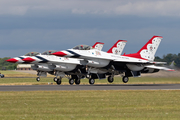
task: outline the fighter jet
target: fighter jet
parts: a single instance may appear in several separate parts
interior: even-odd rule
[[[25,58],[25,59],[22,60],[24,61],[35,65],[32,66],[33,70],[37,70],[38,74],[38,76],[36,79],[38,82],[40,79],[40,77],[42,74],[45,75],[47,74],[46,70],[47,71],[51,70],[53,75],[53,72],[55,76],[54,80],[59,86],[61,83],[61,79],[66,76],[67,76],[69,80],[69,84],[74,84],[74,80],[76,84],[80,84],[80,79],[85,77],[87,73],[86,71],[86,67],[83,62],[84,62],[83,59],[68,58],[64,57],[59,57],[52,55],[51,54],[55,52],[54,51],[49,54],[50,52],[47,51],[39,55]],[[104,44],[105,43],[97,42],[91,47],[94,49],[101,50]]]
[[[119,55],[111,54],[101,51],[94,49],[80,49],[84,46],[79,46],[75,47],[72,49],[65,50],[53,53],[53,55],[64,57],[71,57],[75,58],[84,59],[84,60],[88,66],[97,69],[101,69],[107,70],[104,72],[103,70],[101,76],[102,78],[109,74],[106,73],[108,69],[110,74],[111,73],[108,78],[108,81],[112,81],[115,79],[113,78],[115,74],[124,74],[122,80],[125,84],[129,81],[129,77],[138,77],[143,73],[152,73],[157,72],[162,69],[164,70],[173,71],[173,69],[169,69],[164,67],[159,66],[155,66],[156,64],[160,64],[160,62],[154,62],[154,56],[157,50],[162,38],[161,36],[153,36],[137,53],[124,55]],[[100,76],[96,75],[91,75],[89,78],[89,84],[94,83],[94,79],[96,79]],[[117,51],[115,50],[115,52],[119,52]],[[97,71],[94,72],[98,73]]]
[[[23,61],[22,59],[26,58],[31,56],[36,56],[36,55],[41,54],[37,52],[30,52],[22,56],[19,57],[16,57],[6,60],[7,62],[11,62],[11,63],[22,63],[23,64],[23,63],[26,64],[26,62]],[[27,64],[28,64],[28,63]]]
[[[87,68],[88,74],[88,76],[87,76],[89,79],[89,84],[91,84],[91,85],[95,83],[95,80],[93,79],[106,79],[107,74],[109,76],[107,80],[108,80],[109,83],[111,83],[115,80],[113,79],[109,79],[113,77],[112,76],[120,74],[119,71],[115,71],[113,67],[113,66],[110,65],[111,63],[109,65],[105,66],[98,66],[98,63],[96,59],[97,64],[96,62],[95,64],[95,61],[88,60],[88,63],[86,60],[86,64],[88,69]],[[114,55],[112,54],[117,55],[121,55],[124,48],[127,42],[126,40],[119,40],[106,52],[109,54]],[[111,60],[110,62],[112,62]]]
[[[37,66],[36,64],[32,64],[31,67],[33,70],[37,70],[38,71],[37,75],[39,76],[43,76],[45,77],[47,76],[47,72],[52,75],[54,75],[54,70],[48,67],[48,65],[44,64],[39,65]],[[24,59],[35,56],[39,55],[42,53],[34,52],[30,52],[22,56],[13,58],[6,60],[7,62],[16,63],[27,64],[31,64],[28,60],[27,62],[25,61],[22,60]],[[51,50],[48,51],[50,53],[47,53],[47,51],[45,52],[42,54],[50,54],[57,51],[52,50],[50,51]],[[40,78],[37,77],[36,80],[39,81],[40,81]]]

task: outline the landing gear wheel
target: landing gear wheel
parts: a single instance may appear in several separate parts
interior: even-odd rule
[[[0,78],[4,78],[4,75],[2,74],[0,74]]]
[[[114,78],[111,76],[108,77],[108,82],[111,83],[114,81]]]
[[[93,85],[95,82],[95,80],[91,78],[90,80],[89,78],[89,84]]]
[[[40,81],[40,77],[38,77],[36,79],[38,83]]]
[[[74,79],[70,78],[72,79],[69,79],[69,84],[72,85],[74,84]]]
[[[57,82],[57,79],[59,78],[55,77],[54,76],[54,80],[53,78],[54,82]]]
[[[126,76],[125,75],[122,79],[123,82],[126,83],[129,81],[129,78]]]
[[[57,79],[56,83],[58,84],[56,85],[60,85],[61,83],[61,79]]]
[[[78,85],[80,84],[80,79],[75,79],[75,84]]]

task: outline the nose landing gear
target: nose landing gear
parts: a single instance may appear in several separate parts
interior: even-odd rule
[[[72,85],[74,84],[74,79],[70,78],[69,80],[69,84]]]
[[[36,79],[38,83],[40,81],[40,77],[38,77]]]
[[[109,76],[108,78],[108,82],[111,83],[115,80],[114,79],[113,76]]]
[[[57,79],[59,78],[55,77],[54,76],[54,80],[53,78],[54,82],[57,82]]]
[[[89,84],[93,85],[95,83],[95,79],[91,78],[89,80]]]

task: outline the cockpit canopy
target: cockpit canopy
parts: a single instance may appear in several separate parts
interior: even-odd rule
[[[35,52],[30,52],[24,55],[25,56],[35,56],[41,53]]]
[[[80,45],[76,46],[72,49],[81,50],[88,50],[92,49],[92,47],[87,45]]]
[[[54,50],[49,50],[44,52],[43,51],[42,55],[51,55],[53,53],[58,52]]]

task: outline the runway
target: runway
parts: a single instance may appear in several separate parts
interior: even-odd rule
[[[83,90],[180,90],[180,84],[125,84],[109,84],[103,85],[105,84],[101,84],[97,85],[22,85],[0,86],[0,91],[60,91]]]

